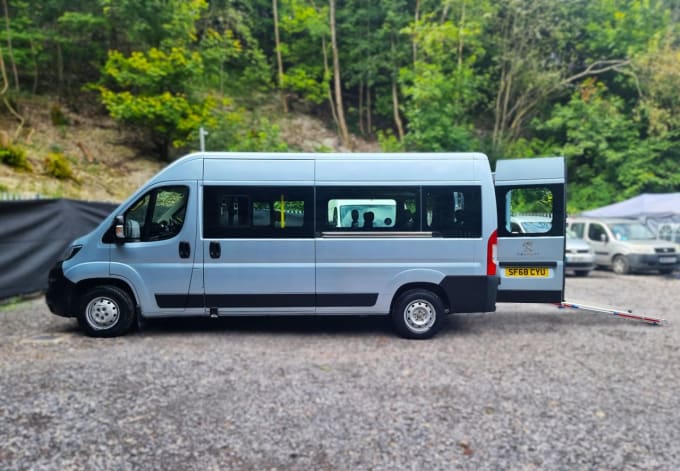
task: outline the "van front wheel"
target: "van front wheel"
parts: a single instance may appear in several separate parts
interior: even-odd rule
[[[78,315],[78,322],[87,335],[95,337],[112,337],[122,335],[131,329],[134,319],[134,304],[129,294],[117,286],[105,285],[88,290],[80,299]]]
[[[613,258],[612,264],[612,269],[614,273],[619,274],[628,274],[630,271],[630,264],[628,260],[624,255],[618,255]]]
[[[397,300],[394,305],[391,315],[395,329],[402,337],[414,339],[428,339],[435,335],[440,328],[443,321],[444,311],[444,306],[439,296],[431,291],[423,289],[415,289],[403,293]]]

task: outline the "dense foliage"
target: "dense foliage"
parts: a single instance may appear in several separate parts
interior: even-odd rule
[[[680,191],[680,34],[675,26],[680,18],[680,4],[675,0],[312,0],[189,0],[3,0],[6,25],[2,47],[5,87],[0,95],[9,109],[24,94],[56,94],[71,101],[86,89],[95,92],[112,117],[146,130],[159,155],[169,159],[185,145],[195,146],[200,125],[209,130],[208,147],[235,150],[287,150],[269,116],[257,115],[276,96],[281,114],[293,109],[314,113],[336,126],[346,148],[353,146],[347,131],[380,141],[385,151],[485,151],[492,159],[564,154],[568,162],[571,209],[592,207],[644,192]]]

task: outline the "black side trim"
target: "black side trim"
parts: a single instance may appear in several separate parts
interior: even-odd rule
[[[373,293],[331,293],[327,294],[209,294],[205,296],[197,295],[155,294],[156,302],[160,308],[189,308],[206,307],[229,308],[256,308],[305,307],[369,307],[375,305],[378,295]]]
[[[557,267],[557,262],[553,261],[547,262],[538,262],[529,261],[525,262],[499,262],[499,267]]]
[[[558,303],[563,301],[561,291],[513,290],[498,290],[497,302],[531,303]]]
[[[447,276],[440,284],[448,299],[451,312],[465,313],[466,312],[494,312],[496,309],[495,303],[499,282],[499,278],[495,276]]]
[[[346,293],[341,294],[316,294],[316,303],[317,307],[367,307],[374,306],[378,298],[378,294],[364,293]]]
[[[210,307],[235,308],[233,307],[252,308],[296,307],[314,307],[314,294],[208,294],[206,297],[206,306]]]
[[[204,307],[204,299],[203,295],[193,295],[183,294],[179,295],[175,294],[156,294],[155,297],[157,303],[160,308],[197,308]]]

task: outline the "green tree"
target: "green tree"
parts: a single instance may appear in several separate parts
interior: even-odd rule
[[[638,165],[643,162],[648,151],[647,145],[641,138],[640,129],[632,124],[625,112],[625,102],[619,97],[609,95],[603,83],[593,79],[587,79],[572,96],[568,103],[554,108],[551,118],[536,127],[544,133],[543,137],[556,143],[551,150],[556,155],[564,155],[567,160],[569,189],[569,210],[572,211],[600,206],[637,194],[640,186],[634,183]]]
[[[403,68],[401,72],[402,90],[407,99],[404,108],[408,122],[407,147],[418,150],[443,151],[461,151],[479,148],[474,133],[474,112],[483,100],[482,90],[485,84],[485,76],[476,70],[477,63],[485,54],[482,38],[484,15],[490,12],[490,5],[484,1],[456,0],[445,2],[441,10],[429,11],[403,31],[413,37],[414,47],[414,60],[412,68]]]
[[[191,85],[201,82],[204,70],[203,57],[197,52],[189,49],[196,41],[195,22],[207,5],[204,0],[195,0],[184,2],[176,0],[174,13],[168,15],[168,22],[162,26],[169,36],[161,40],[161,48],[152,47],[146,52],[136,51],[127,56],[117,50],[110,51],[103,72],[103,81],[98,87],[103,102],[112,117],[148,129],[151,140],[160,157],[166,160],[170,158],[170,147],[180,147],[188,143],[201,125],[209,125],[215,118],[213,113],[218,101],[214,98],[197,92]]]
[[[331,98],[329,85],[331,76],[328,58],[328,46],[330,34],[328,19],[328,10],[325,6],[317,8],[312,2],[305,0],[282,0],[279,4],[280,15],[281,43],[280,47],[285,70],[282,83],[284,91],[299,96],[310,103],[319,104]]]
[[[197,52],[192,53],[183,48],[173,48],[169,53],[153,48],[146,53],[134,52],[127,58],[117,51],[110,52],[104,71],[105,77],[115,85],[110,87],[103,85],[99,86],[102,101],[112,117],[147,129],[155,149],[163,160],[170,159],[170,147],[182,147],[189,141],[201,125],[208,125],[215,119],[213,113],[218,101],[211,97],[201,97],[186,86],[193,80],[200,80],[203,69],[202,59]]]
[[[45,92],[67,96],[72,96],[79,91],[83,83],[98,79],[100,67],[105,60],[107,47],[105,19],[102,15],[98,2],[84,1],[48,0],[40,2],[36,0],[17,0],[9,3],[9,13],[11,17],[11,36],[13,47],[13,55],[17,66],[21,89],[25,91],[29,90],[34,93]]]

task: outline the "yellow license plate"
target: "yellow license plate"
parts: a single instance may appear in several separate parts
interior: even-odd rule
[[[512,277],[535,278],[546,278],[550,276],[550,268],[534,267],[513,267],[511,268],[504,268],[506,278],[507,277]]]

